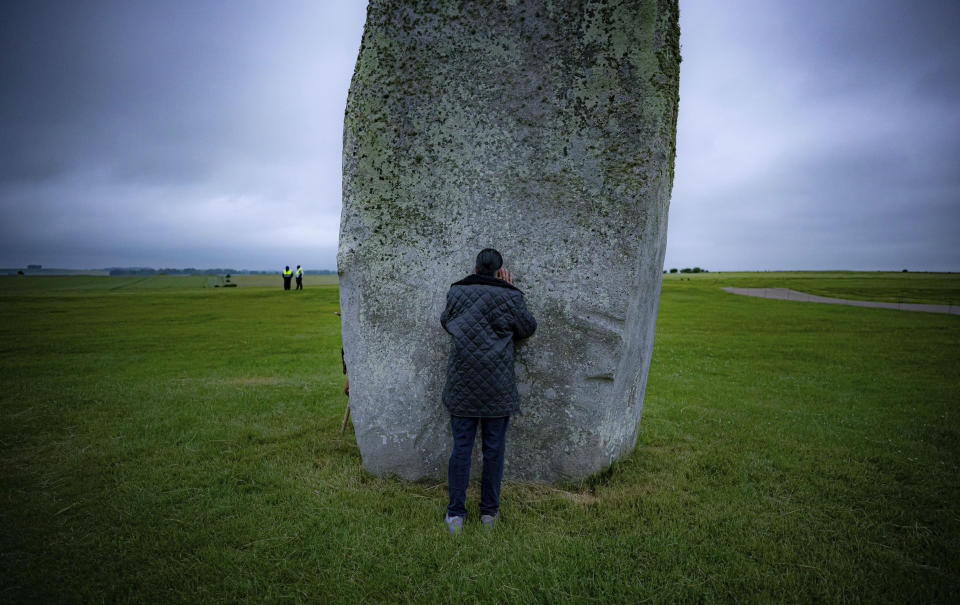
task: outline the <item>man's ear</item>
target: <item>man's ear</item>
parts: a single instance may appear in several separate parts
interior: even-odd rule
[[[478,273],[478,270],[476,266],[474,266],[474,273]]]

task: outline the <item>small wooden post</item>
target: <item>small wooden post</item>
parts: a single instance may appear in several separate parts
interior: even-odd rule
[[[343,433],[344,431],[350,416],[349,398],[348,401],[345,412],[340,429],[340,432]]]
[[[349,378],[345,361],[343,348],[341,348],[341,357],[344,375],[347,375],[346,383],[344,388],[344,392],[347,397],[347,403],[340,429],[341,434],[344,433],[346,426],[350,416],[349,393]],[[338,317],[342,317],[340,312],[334,312]]]

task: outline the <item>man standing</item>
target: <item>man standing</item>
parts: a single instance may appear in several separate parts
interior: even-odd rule
[[[290,290],[291,281],[293,274],[289,266],[286,266],[284,271],[282,272],[283,282],[283,290]]]
[[[300,265],[297,265],[296,274],[296,290],[303,290],[302,278],[303,274],[302,270]]]
[[[460,532],[466,515],[465,500],[474,441],[478,424],[481,429],[483,461],[480,504],[481,524],[488,529],[493,528],[499,509],[499,495],[503,472],[506,431],[510,415],[519,410],[514,363],[514,340],[530,337],[537,327],[536,320],[527,309],[522,292],[513,285],[513,276],[503,265],[502,255],[489,247],[477,255],[475,273],[453,284],[448,292],[446,307],[441,317],[441,324],[452,337],[443,401],[451,416],[453,448],[448,467],[449,503],[445,520],[448,530],[455,534]]]

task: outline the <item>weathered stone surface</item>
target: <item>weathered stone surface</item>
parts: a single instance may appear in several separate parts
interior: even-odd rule
[[[438,323],[448,286],[472,270],[475,254],[486,245],[501,250],[540,325],[537,335],[517,348],[517,371],[523,414],[514,418],[508,436],[507,477],[544,480],[579,478],[600,470],[634,448],[654,333],[674,164],[679,60],[677,0],[493,2],[371,0],[345,116],[343,206],[338,257],[344,349],[350,373],[352,417],[364,464],[372,472],[412,478],[445,476],[450,440],[448,417],[440,402],[449,338]]]

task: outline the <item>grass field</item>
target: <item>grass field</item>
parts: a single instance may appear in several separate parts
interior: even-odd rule
[[[721,287],[764,288],[771,287],[788,288],[822,296],[886,302],[921,303],[939,304],[960,306],[960,273],[925,273],[861,272],[846,271],[810,272],[737,272],[685,274],[669,274],[664,276],[665,282],[686,281],[711,284]]]
[[[190,275],[110,276],[79,275],[75,276],[0,276],[0,296],[14,295],[54,294],[59,293],[78,294],[84,292],[102,293],[106,291],[213,288],[220,287],[227,282],[222,275]],[[278,275],[242,274],[231,276],[230,282],[242,288],[259,287],[281,289],[283,279]],[[336,285],[337,275],[306,275],[304,279],[305,287],[320,285]]]
[[[665,278],[638,448],[633,454],[589,481],[557,486],[508,483],[502,491],[502,522],[491,535],[480,532],[474,517],[456,540],[442,528],[446,484],[377,478],[363,471],[353,437],[337,432],[343,410],[336,285],[310,285],[300,294],[275,287],[204,288],[202,283],[154,284],[102,277],[95,287],[74,277],[0,280],[0,602],[480,602],[788,601],[957,602],[960,598],[960,317],[760,299],[727,294],[718,286],[824,288],[832,295],[916,290],[926,296],[956,289],[955,276],[890,278],[823,274],[710,274]]]

